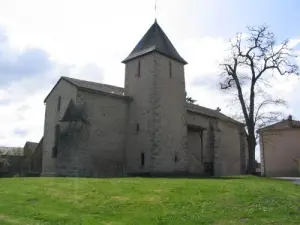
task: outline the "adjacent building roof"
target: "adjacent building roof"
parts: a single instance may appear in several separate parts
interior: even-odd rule
[[[180,62],[184,64],[188,64],[187,63],[179,54],[171,42],[157,22],[156,19],[154,23],[138,43],[131,53],[130,53],[128,57],[121,62],[125,63],[137,57],[147,54],[151,52],[157,52]]]
[[[229,117],[217,110],[215,110],[198,105],[190,103],[186,103],[186,106],[188,111],[211,117],[220,119],[220,120],[229,122],[234,123],[239,125],[244,126],[245,124],[233,119],[230,117]]]
[[[25,149],[25,147],[29,149],[30,149],[33,153],[38,145],[38,143],[34,142],[27,141],[24,146]]]
[[[112,95],[113,96],[128,98],[130,97],[126,96],[125,95],[124,88],[119,87],[111,85],[100,83],[84,80],[77,79],[69,77],[63,76],[62,76],[55,85],[50,92],[46,97],[44,101],[45,102],[57,85],[61,80],[64,80],[73,85],[78,89],[83,90],[89,91],[100,92]]]
[[[257,131],[259,133],[268,130],[274,130],[291,129],[300,128],[300,121],[294,120],[293,121],[291,116],[289,116],[289,118],[268,126],[262,128]]]

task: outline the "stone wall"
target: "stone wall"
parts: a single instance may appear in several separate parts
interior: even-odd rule
[[[244,146],[241,145],[241,139],[245,139],[241,134],[241,127],[231,123],[222,121],[219,121],[218,127],[219,129],[219,140],[218,149],[219,153],[218,160],[216,160],[215,164],[218,164],[219,169],[215,172],[217,176],[240,175],[242,173],[241,168],[243,163],[244,165],[244,160],[242,160],[242,156],[244,156],[245,149],[240,149]]]
[[[106,177],[123,175],[124,140],[127,104],[127,99],[121,97],[103,94],[92,93],[83,91],[79,91],[77,97],[76,103],[80,105],[84,104],[84,111],[85,122],[68,122],[64,123],[64,130],[70,130],[67,135],[61,140],[60,149],[61,153],[58,157],[57,168],[58,166],[59,175],[64,176]]]
[[[56,158],[52,158],[52,149],[54,145],[55,137],[55,126],[62,117],[68,105],[70,100],[72,99],[76,100],[77,89],[75,87],[64,80],[60,80],[60,81],[46,100],[46,102],[44,128],[43,154],[42,171],[42,176],[56,176]],[[61,95],[61,104],[59,112],[58,110],[58,99]]]
[[[190,172],[204,174],[204,163],[214,162],[214,175],[217,176],[238,175],[244,173],[246,153],[245,138],[241,133],[243,128],[237,124],[226,122],[210,116],[201,114],[188,110],[187,115],[187,122],[189,125],[201,127],[205,129],[203,135],[203,162],[201,162],[200,155],[200,141],[195,132],[189,132],[188,140],[189,152],[189,168]]]
[[[35,150],[29,158],[30,158],[30,174],[40,175],[42,171],[42,165],[43,147],[43,139],[42,139]]]
[[[133,100],[129,108],[129,121],[127,134],[126,153],[126,167],[129,173],[142,173],[146,172],[157,173],[170,173],[187,171],[187,134],[185,116],[186,112],[185,105],[185,90],[184,69],[183,65],[157,53],[152,53],[131,61],[126,64],[125,90],[125,94],[131,96]],[[141,154],[145,153],[145,165],[141,166]],[[175,164],[175,154],[178,160]]]
[[[202,141],[201,138],[201,132],[194,129],[188,129],[188,154],[189,158],[188,162],[189,166],[188,172],[201,175],[208,175],[211,173],[205,171],[204,164],[209,163],[213,163],[214,159],[213,158],[213,150],[211,137],[212,133],[210,125],[210,121],[215,119],[214,118],[199,114],[187,110],[187,124],[196,127],[202,128]]]

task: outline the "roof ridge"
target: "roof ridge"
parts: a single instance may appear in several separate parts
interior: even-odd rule
[[[71,81],[74,80],[82,82],[82,81],[85,82],[96,84],[105,86],[110,87],[118,88],[124,90],[124,88],[117,86],[103,83],[99,82],[98,82],[87,80],[80,79],[66,76],[62,76],[61,78],[68,79],[68,80],[70,79]],[[74,84],[75,86],[77,85],[75,84]]]

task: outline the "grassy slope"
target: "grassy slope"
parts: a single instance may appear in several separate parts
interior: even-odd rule
[[[194,224],[281,224],[300,224],[300,187],[288,181],[283,181],[251,177],[244,177],[240,179],[197,179],[135,178],[108,179],[62,178],[22,178],[0,179],[0,225],[14,224],[29,225],[42,224],[96,224],[116,225],[127,224],[145,225],[150,224]]]

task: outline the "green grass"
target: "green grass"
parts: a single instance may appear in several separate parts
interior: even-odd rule
[[[115,225],[134,224],[138,225],[157,224],[161,225],[165,224],[178,225],[218,224],[222,225],[231,224],[300,224],[300,187],[288,181],[275,180],[253,177],[238,177],[234,179],[189,179],[145,178],[93,179],[83,178],[22,178],[0,179],[0,225],[7,225],[15,224],[26,225],[48,224],[93,225]]]

